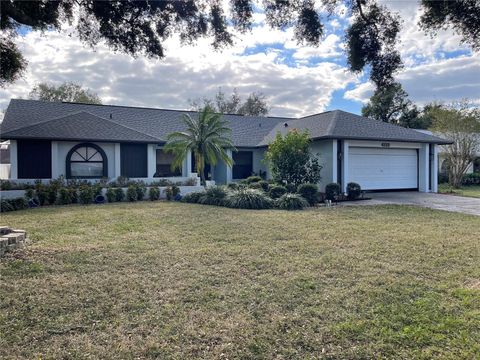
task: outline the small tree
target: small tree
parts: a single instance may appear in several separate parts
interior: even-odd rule
[[[214,165],[220,160],[224,161],[226,165],[231,167],[233,163],[232,159],[227,154],[226,150],[229,149],[236,151],[231,139],[231,130],[228,126],[228,122],[222,119],[221,115],[217,113],[213,113],[209,107],[206,107],[200,111],[197,117],[193,118],[189,115],[184,115],[182,119],[185,126],[185,131],[174,132],[168,135],[168,141],[164,148],[165,151],[174,153],[173,168],[180,168],[189,151],[191,151],[194,155],[196,171],[200,174],[202,184],[205,184],[205,180],[204,171],[206,163]]]
[[[462,179],[471,163],[474,161],[476,153],[480,150],[480,112],[478,108],[472,108],[465,100],[457,106],[453,105],[446,107],[440,107],[432,110],[433,123],[432,130],[437,133],[452,141],[452,144],[444,146],[446,159],[448,166],[447,170],[450,185],[456,188],[461,186]]]
[[[322,167],[319,163],[317,158],[310,153],[310,140],[307,131],[301,133],[294,129],[283,136],[279,132],[273,142],[269,145],[266,157],[272,172],[274,179],[278,182],[297,186],[303,183],[318,183],[320,179],[320,172]]]

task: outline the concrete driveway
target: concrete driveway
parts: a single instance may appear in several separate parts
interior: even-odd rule
[[[476,198],[472,198],[450,195],[430,193],[408,192],[379,192],[377,193],[370,193],[366,195],[373,199],[370,201],[365,201],[365,203],[376,204],[400,204],[415,205],[429,208],[470,214],[480,216],[480,199]]]

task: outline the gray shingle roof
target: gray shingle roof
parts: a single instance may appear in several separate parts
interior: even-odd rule
[[[165,142],[167,134],[184,129],[180,119],[183,114],[196,115],[191,111],[170,110],[106,105],[99,105],[12,99],[0,128],[1,139],[39,138],[46,139],[85,140],[129,142]],[[400,141],[443,143],[449,142],[443,139],[416,131],[366,118],[342,111],[336,110],[296,119],[292,118],[243,116],[226,114],[222,116],[228,121],[232,131],[232,141],[238,147],[249,147],[266,146],[278,132],[285,133],[291,129],[308,130],[311,137],[316,139],[329,138]]]

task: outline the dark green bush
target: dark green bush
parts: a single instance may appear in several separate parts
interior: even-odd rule
[[[151,201],[158,200],[159,200],[160,196],[160,191],[158,187],[150,187],[149,192],[149,198]]]
[[[4,191],[12,190],[12,183],[8,180],[0,180],[0,190],[6,190]]]
[[[136,184],[137,200],[141,201],[142,200],[143,200],[147,191],[147,189],[144,183],[143,182],[139,182]]]
[[[7,212],[14,211],[14,208],[9,200],[3,199],[0,202],[0,212]]]
[[[236,190],[240,187],[238,183],[231,182],[233,183],[228,183],[227,186],[228,189],[232,190]]]
[[[245,179],[244,178],[244,182],[247,184],[250,184],[258,182],[263,180],[260,176],[252,175],[254,176],[250,176]]]
[[[222,206],[225,204],[225,200],[227,195],[227,191],[225,187],[221,186],[209,186],[211,187],[207,187],[205,191],[203,192],[201,197],[199,198],[198,202],[205,205],[211,205]]]
[[[359,184],[354,182],[351,182],[347,184],[347,195],[348,199],[353,200],[354,200],[360,197],[361,193],[361,188]]]
[[[25,197],[28,199],[32,199],[34,196],[34,190],[32,189],[27,189],[25,192]]]
[[[193,192],[186,194],[182,197],[181,201],[187,203],[198,203],[200,198],[204,195],[204,193],[203,191],[199,191],[197,192]]]
[[[269,195],[272,199],[276,199],[279,198],[286,193],[287,193],[287,190],[285,186],[279,185],[272,185],[269,190]]]
[[[59,191],[58,198],[57,202],[62,205],[67,205],[72,203],[71,194],[71,193],[68,188],[61,188]]]
[[[114,188],[108,188],[106,191],[106,195],[105,193],[108,202],[111,203],[116,201],[115,191]]]
[[[176,196],[180,194],[180,188],[176,185],[172,185],[165,188],[167,189],[164,190],[167,200],[170,201],[174,199],[175,199]]]
[[[68,188],[69,194],[70,192],[71,203],[75,204],[78,203],[79,200],[78,191],[76,188]]]
[[[269,190],[270,185],[267,181],[263,180],[260,181],[255,184],[258,184],[263,191],[268,192]]]
[[[23,197],[18,197],[20,198],[11,199],[10,202],[14,209],[15,210],[20,210],[27,209],[28,207],[28,201]]]
[[[462,181],[462,185],[466,186],[479,185],[480,185],[480,172],[475,172],[473,173],[464,175]]]
[[[115,200],[118,202],[120,202],[124,200],[125,198],[125,193],[121,187],[115,189]]]
[[[335,200],[335,196],[337,196],[341,193],[341,189],[339,184],[337,183],[328,183],[330,184],[326,185],[325,192],[325,199],[328,200]]]
[[[297,187],[292,183],[287,183],[289,184],[285,184],[285,188],[286,188],[288,193],[296,193]]]
[[[94,190],[91,185],[85,184],[80,187],[79,192],[79,199],[82,204],[89,204],[93,202],[94,198]]]
[[[276,205],[279,209],[288,210],[301,210],[309,206],[309,205],[308,201],[298,194],[286,193],[276,200]]]
[[[245,189],[240,189],[232,192],[226,197],[225,205],[232,208],[249,209],[268,209],[273,207],[273,200],[268,197],[263,191],[256,189],[252,189],[249,188]]]
[[[297,191],[297,193],[301,196],[312,206],[316,204],[317,203],[318,195],[318,187],[316,184],[306,183],[298,186]]]
[[[137,187],[134,185],[132,184],[128,186],[126,194],[126,197],[128,201],[133,202],[137,201]]]

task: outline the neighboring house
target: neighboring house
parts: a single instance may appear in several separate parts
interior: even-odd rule
[[[438,171],[443,175],[447,175],[447,172],[446,151],[445,147],[449,145],[444,145],[439,147],[438,152]],[[479,150],[476,154],[474,159],[469,166],[466,172],[468,174],[475,172],[480,172],[480,146],[478,146]],[[420,132],[425,134],[443,137],[439,134],[435,134],[428,130],[424,130],[416,129]],[[478,143],[480,144],[480,135],[477,138]]]
[[[173,156],[161,150],[169,133],[184,129],[180,117],[184,114],[196,116],[195,112],[134,107],[25,100],[11,100],[1,127],[1,139],[10,140],[11,179],[22,181],[56,178],[63,174],[66,178],[97,179],[104,177],[112,179],[120,176],[151,181],[158,177],[167,178],[190,177],[194,171],[192,156],[187,156],[181,170],[173,171],[170,166]],[[229,154],[235,160],[232,169],[221,162],[207,170],[211,178],[221,184],[246,178],[254,173],[265,173],[267,177],[271,176],[264,158],[268,145],[278,133],[284,134],[293,129],[307,130],[312,140],[311,151],[318,156],[322,166],[320,186],[323,190],[327,183],[339,182],[345,192],[348,181],[358,182],[364,190],[417,189],[422,192],[437,191],[437,159],[438,145],[449,142],[434,136],[341,111],[335,110],[296,119],[280,117],[258,117],[223,114],[232,130],[232,139],[238,151]]]

